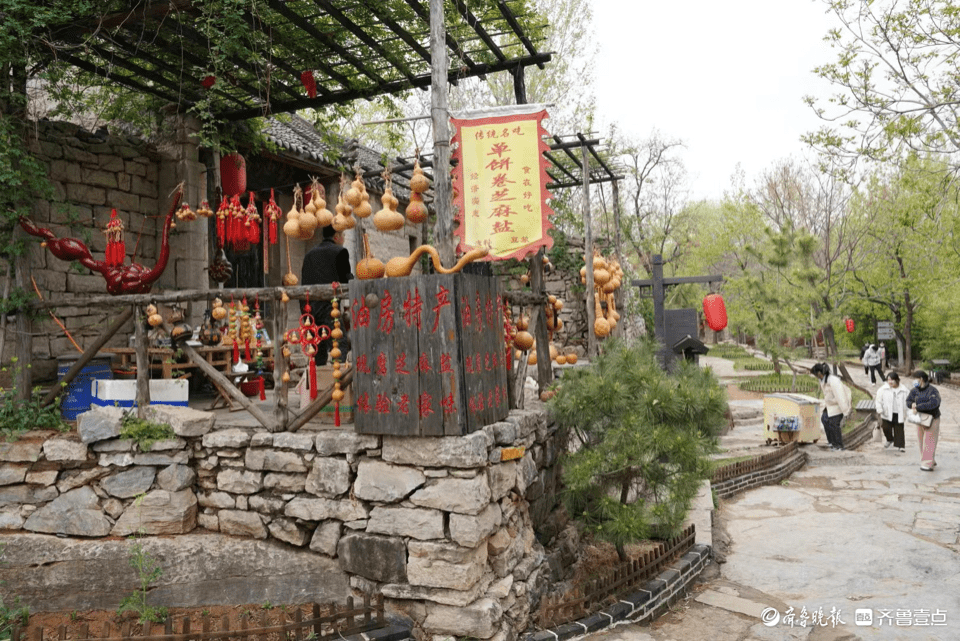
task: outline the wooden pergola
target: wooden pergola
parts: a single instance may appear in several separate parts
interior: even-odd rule
[[[160,98],[184,112],[205,98],[212,98],[213,115],[220,120],[235,121],[310,108],[317,108],[432,86],[434,97],[435,146],[448,147],[438,123],[446,119],[445,83],[502,71],[512,73],[519,102],[524,95],[524,69],[532,64],[542,68],[552,57],[535,46],[542,39],[540,19],[514,9],[526,5],[518,0],[485,0],[481,3],[451,0],[263,0],[251,4],[242,17],[251,41],[263,56],[255,65],[230,53],[230,69],[220,78],[211,76],[211,34],[204,34],[203,0],[147,0],[130,9],[128,2],[116,1],[114,11],[94,20],[47,27],[46,34],[51,45],[47,64],[58,60],[131,90]],[[85,301],[91,305],[125,307],[100,339],[88,347],[61,381],[67,384],[130,318],[137,330],[138,409],[142,413],[149,402],[146,338],[140,306],[153,302],[167,303],[208,298],[211,292],[196,292],[95,297]],[[182,347],[188,358],[270,431],[296,430],[330,402],[330,389],[298,414],[286,406],[287,384],[282,382],[284,361],[275,351],[276,413],[270,418],[189,347]],[[280,301],[285,296],[330,300],[335,293],[328,285],[294,288],[217,290],[217,295]],[[28,362],[32,352],[29,314],[17,314],[18,354]],[[21,368],[19,390],[32,390],[29,368]],[[285,318],[274,317],[272,337],[278,341]],[[307,72],[315,84],[316,96],[308,96]],[[52,401],[64,386],[56,385],[45,400]],[[441,165],[448,163],[449,148],[437,159]],[[43,310],[56,305],[42,301],[33,307]],[[444,20],[444,3],[455,9]],[[341,382],[347,383],[353,372],[348,369]],[[342,298],[348,293],[344,287],[335,294]],[[443,197],[438,180],[437,199]],[[524,25],[535,25],[529,34]]]
[[[432,56],[430,41],[430,0],[264,0],[251,4],[242,16],[249,43],[261,54],[257,64],[229,54],[230,69],[224,78],[212,77],[211,52],[216,34],[206,33],[202,0],[146,0],[131,10],[126,2],[117,2],[116,11],[97,20],[51,27],[52,57],[137,92],[153,95],[185,110],[212,94],[218,119],[233,121],[309,108],[318,108],[431,86]],[[539,51],[535,43],[541,40],[542,23],[527,34],[522,25],[541,21],[514,8],[525,6],[518,0],[486,0],[482,3],[446,0],[455,10],[446,21],[447,80],[454,84],[464,79],[507,70],[522,79],[524,67],[549,63],[552,54]],[[300,76],[310,71],[316,86],[316,97],[309,96]]]

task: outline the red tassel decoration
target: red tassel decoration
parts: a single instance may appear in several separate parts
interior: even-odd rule
[[[278,221],[283,212],[275,202],[274,189],[271,190],[270,200],[264,209],[264,216],[269,224],[269,240],[270,244],[276,244],[278,232]]]
[[[317,380],[316,361],[311,357],[309,361],[309,374],[310,396],[311,400],[315,400],[317,396]]]
[[[313,74],[311,70],[302,71],[301,77],[301,81],[310,98],[315,98],[317,94],[316,82]]]
[[[250,344],[248,339],[244,343],[244,354],[245,360],[249,362],[250,361],[252,360],[250,349]]]
[[[265,384],[263,376],[259,376],[258,379],[258,383],[260,399],[262,401],[266,400],[265,388]]]
[[[232,363],[235,364],[239,363],[240,358],[239,351],[239,343],[235,340],[233,344],[232,357]]]
[[[116,209],[112,209],[111,220],[107,223],[105,232],[107,243],[105,255],[105,261],[108,266],[118,266],[122,265],[125,259],[125,248],[123,236],[124,226],[122,220],[118,218]]]
[[[219,247],[224,247],[226,244],[226,225],[228,213],[227,200],[225,197],[221,202],[221,203],[216,213],[216,225]]]

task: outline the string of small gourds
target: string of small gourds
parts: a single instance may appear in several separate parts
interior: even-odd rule
[[[594,295],[595,312],[594,333],[600,339],[607,337],[615,328],[620,317],[615,304],[615,293],[620,287],[622,279],[624,273],[617,260],[604,258],[599,252],[595,252],[593,259]],[[586,285],[586,265],[580,269],[580,279],[582,284]],[[606,311],[604,311],[601,301],[606,302]]]

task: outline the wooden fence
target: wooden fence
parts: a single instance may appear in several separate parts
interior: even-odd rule
[[[70,640],[119,641],[321,641],[348,636],[385,626],[383,596],[378,594],[372,604],[369,595],[365,595],[361,606],[355,606],[353,598],[349,596],[344,607],[332,602],[325,606],[313,603],[307,619],[301,606],[292,606],[292,613],[281,607],[261,611],[256,615],[244,612],[233,626],[228,615],[218,618],[205,615],[201,617],[199,629],[195,629],[189,616],[176,620],[170,616],[162,623],[146,623],[141,626],[134,620],[125,621],[118,626],[104,621],[99,634],[86,623],[70,626],[62,625],[52,633],[41,626],[14,627],[10,641],[65,641]]]
[[[798,447],[798,443],[794,441],[774,451],[748,460],[735,462],[719,467],[712,475],[711,482],[715,483],[771,467],[794,454]]]
[[[584,617],[599,609],[609,600],[657,576],[665,567],[688,551],[695,543],[695,528],[691,524],[677,536],[664,542],[659,543],[656,549],[643,553],[637,558],[623,562],[600,577],[577,586],[572,593],[544,598],[537,613],[537,625],[542,629],[551,628]]]

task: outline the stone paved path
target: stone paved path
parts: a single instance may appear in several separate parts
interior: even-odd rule
[[[916,434],[908,430],[906,454],[886,449],[879,442],[869,442],[855,452],[830,452],[817,445],[804,445],[811,462],[784,484],[755,489],[723,504],[721,518],[730,541],[724,564],[671,612],[649,626],[625,625],[588,636],[591,641],[728,641],[797,639],[812,641],[889,639],[955,641],[960,637],[960,390],[939,386],[944,405],[936,472],[921,472]],[[754,423],[723,438],[727,446],[746,449],[763,430]],[[780,618],[776,625],[764,625],[758,613],[772,607]],[[860,367],[849,370],[857,382],[873,390]],[[873,616],[873,625],[856,625],[857,609]],[[822,612],[826,625],[813,626],[811,616]],[[791,606],[794,614],[793,627],[783,618]],[[721,362],[715,370],[722,378],[729,374]],[[799,625],[804,607],[807,615],[805,628]],[[839,611],[839,624],[828,616]],[[706,358],[705,364],[716,364],[719,359]],[[923,625],[943,621],[943,626]]]

